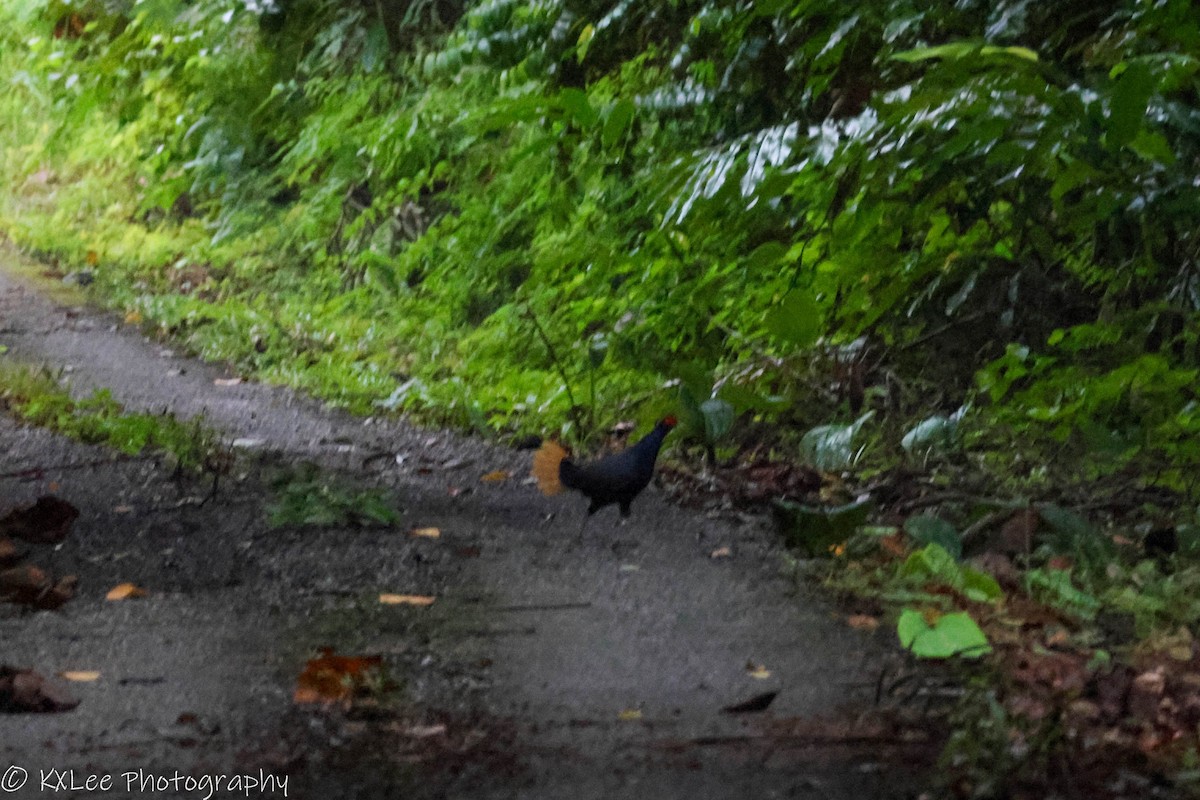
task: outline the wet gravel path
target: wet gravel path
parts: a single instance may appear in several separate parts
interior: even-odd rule
[[[128,408],[202,416],[229,441],[243,440],[235,469],[213,502],[197,505],[208,486],[195,478],[178,481],[154,458],[126,459],[0,418],[0,510],[54,489],[82,511],[71,537],[57,548],[31,547],[31,560],[57,574],[79,574],[79,596],[55,613],[0,607],[0,661],[52,673],[70,669],[99,670],[100,680],[70,687],[83,699],[77,710],[61,714],[0,716],[0,767],[25,766],[34,780],[14,796],[43,797],[34,784],[42,769],[114,776],[115,787],[79,797],[204,796],[203,787],[146,793],[125,774],[287,776],[289,797],[623,798],[909,797],[918,783],[900,743],[786,734],[816,718],[850,719],[869,706],[887,644],[847,627],[815,591],[787,574],[775,537],[763,523],[712,518],[667,504],[653,487],[635,503],[631,522],[618,527],[615,511],[594,519],[582,543],[575,538],[585,501],[574,497],[542,498],[525,480],[529,453],[390,420],[353,418],[282,388],[250,383],[224,385],[228,369],[190,359],[104,313],[51,301],[12,252],[0,251],[0,338],[9,359],[50,366],[80,395],[105,386]],[[271,478],[303,460],[343,483],[384,488],[404,519],[395,529],[267,526]],[[293,706],[295,678],[318,647],[382,656],[398,688],[346,713]],[[722,707],[773,689],[779,694],[766,714],[724,715]],[[429,608],[378,605],[380,592],[436,595]],[[150,590],[144,600],[105,602],[108,587],[130,580]],[[406,535],[417,525],[441,528],[438,540]],[[479,481],[498,468],[516,477],[499,485]],[[718,547],[730,547],[732,559],[709,558]],[[278,785],[251,796],[284,796]]]

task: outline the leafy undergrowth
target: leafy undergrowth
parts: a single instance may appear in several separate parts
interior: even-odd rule
[[[959,700],[943,712],[950,737],[942,755],[938,781],[955,797],[1032,797],[1172,797],[1200,789],[1200,582],[1200,520],[1191,517],[1178,497],[1146,490],[1130,479],[1076,488],[1047,487],[1037,494],[998,496],[968,489],[988,485],[987,475],[936,459],[930,469],[897,468],[866,476],[769,462],[752,453],[714,469],[688,470],[678,465],[664,471],[667,489],[688,505],[730,510],[773,507],[777,527],[807,567],[844,599],[851,627],[873,629],[887,620],[900,644],[915,657],[943,664],[964,688]]]
[[[127,412],[107,389],[98,389],[85,399],[73,399],[52,374],[21,365],[0,363],[0,408],[6,408],[16,417],[87,443],[105,445],[128,455],[154,451],[167,454],[179,469],[208,472],[215,476],[227,471],[230,458],[218,435],[199,418],[183,423],[167,412],[159,415],[142,412]]]

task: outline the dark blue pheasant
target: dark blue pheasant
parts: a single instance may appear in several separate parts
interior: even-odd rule
[[[588,517],[609,504],[618,504],[622,517],[629,517],[631,502],[644,490],[651,480],[658,453],[667,435],[676,424],[675,417],[669,416],[656,424],[655,428],[639,441],[624,451],[584,464],[577,464],[567,457],[568,451],[556,442],[547,440],[534,456],[532,473],[543,493],[547,495],[559,494],[564,488],[577,490],[589,498]]]

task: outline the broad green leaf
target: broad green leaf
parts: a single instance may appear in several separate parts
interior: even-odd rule
[[[577,40],[576,47],[576,56],[577,62],[581,63],[586,57],[589,48],[595,33],[595,27],[591,24],[587,24],[581,31]]]
[[[968,598],[977,602],[990,602],[1002,598],[1004,593],[997,580],[990,574],[971,567],[963,567],[961,574],[961,589]]]
[[[901,570],[901,574],[921,578],[935,578],[950,586],[957,586],[960,580],[961,575],[959,567],[953,555],[939,544],[931,543],[921,549],[910,554],[906,560]]]
[[[716,442],[728,433],[732,426],[734,419],[734,410],[732,405],[724,400],[716,398],[712,398],[701,403],[699,408],[704,420],[706,442],[711,444]]]
[[[1037,62],[1039,58],[1036,52],[1028,48],[1013,46],[1004,47],[984,44],[977,42],[956,42],[942,45],[913,49],[894,54],[891,58],[895,60],[912,63],[938,58],[951,59],[959,59],[973,56],[994,57],[1012,57],[1031,62]]]
[[[1155,86],[1155,79],[1150,69],[1144,62],[1136,61],[1129,64],[1117,80],[1111,97],[1108,124],[1107,143],[1114,148],[1127,145],[1132,142],[1144,123],[1149,100]]]
[[[912,651],[915,656],[923,658],[942,659],[958,656],[969,658],[979,657],[991,651],[986,636],[969,614],[961,612],[940,615],[931,626],[920,611],[906,607],[902,612],[897,625],[897,632],[902,646]]]
[[[854,461],[853,439],[865,423],[874,416],[874,411],[869,411],[852,423],[819,426],[808,431],[801,440],[801,450],[806,460],[817,469],[829,471],[846,467]]]
[[[605,148],[611,148],[621,140],[629,127],[634,115],[635,107],[632,101],[623,98],[617,101],[608,111],[601,133],[602,142]]]
[[[559,95],[559,102],[577,124],[584,129],[592,127],[598,119],[598,113],[590,103],[586,93],[579,89],[573,88],[568,88],[561,91]]]

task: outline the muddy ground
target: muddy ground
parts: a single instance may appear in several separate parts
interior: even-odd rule
[[[42,771],[73,770],[72,780],[111,775],[107,791],[60,789],[55,797],[244,797],[243,790],[146,789],[146,776],[274,775],[292,798],[897,798],[918,796],[929,750],[873,722],[876,681],[895,659],[887,636],[851,630],[827,599],[788,568],[766,520],[713,518],[667,504],[654,487],[636,501],[631,522],[620,527],[612,509],[595,517],[581,542],[575,537],[586,501],[574,496],[545,498],[524,481],[530,453],[392,420],[352,418],[280,387],[214,382],[234,376],[223,366],[194,361],[107,314],[61,302],[11,253],[0,254],[0,338],[9,359],[51,366],[81,395],[105,386],[128,408],[204,417],[230,443],[241,440],[236,463],[214,499],[200,505],[210,486],[201,476],[177,479],[159,457],[126,458],[0,417],[0,511],[52,491],[82,512],[69,537],[59,546],[28,545],[30,561],[58,575],[79,575],[78,595],[56,612],[0,605],[0,662],[50,675],[67,670],[98,670],[95,682],[70,684],[81,704],[65,713],[0,715],[0,773],[18,765],[30,778],[14,797],[43,797]],[[269,526],[274,477],[302,462],[315,463],[332,482],[384,488],[403,518],[395,528]],[[322,646],[346,655],[381,655],[389,678],[347,709],[294,704],[297,677]],[[775,689],[780,693],[762,714],[727,714],[721,708]],[[380,592],[437,596],[429,607],[379,605]],[[127,580],[147,589],[146,598],[110,602],[105,592]],[[479,478],[500,468],[516,477],[494,485]],[[410,528],[439,527],[438,539],[410,536]],[[276,785],[251,796],[285,796]],[[726,546],[733,558],[709,557]]]

